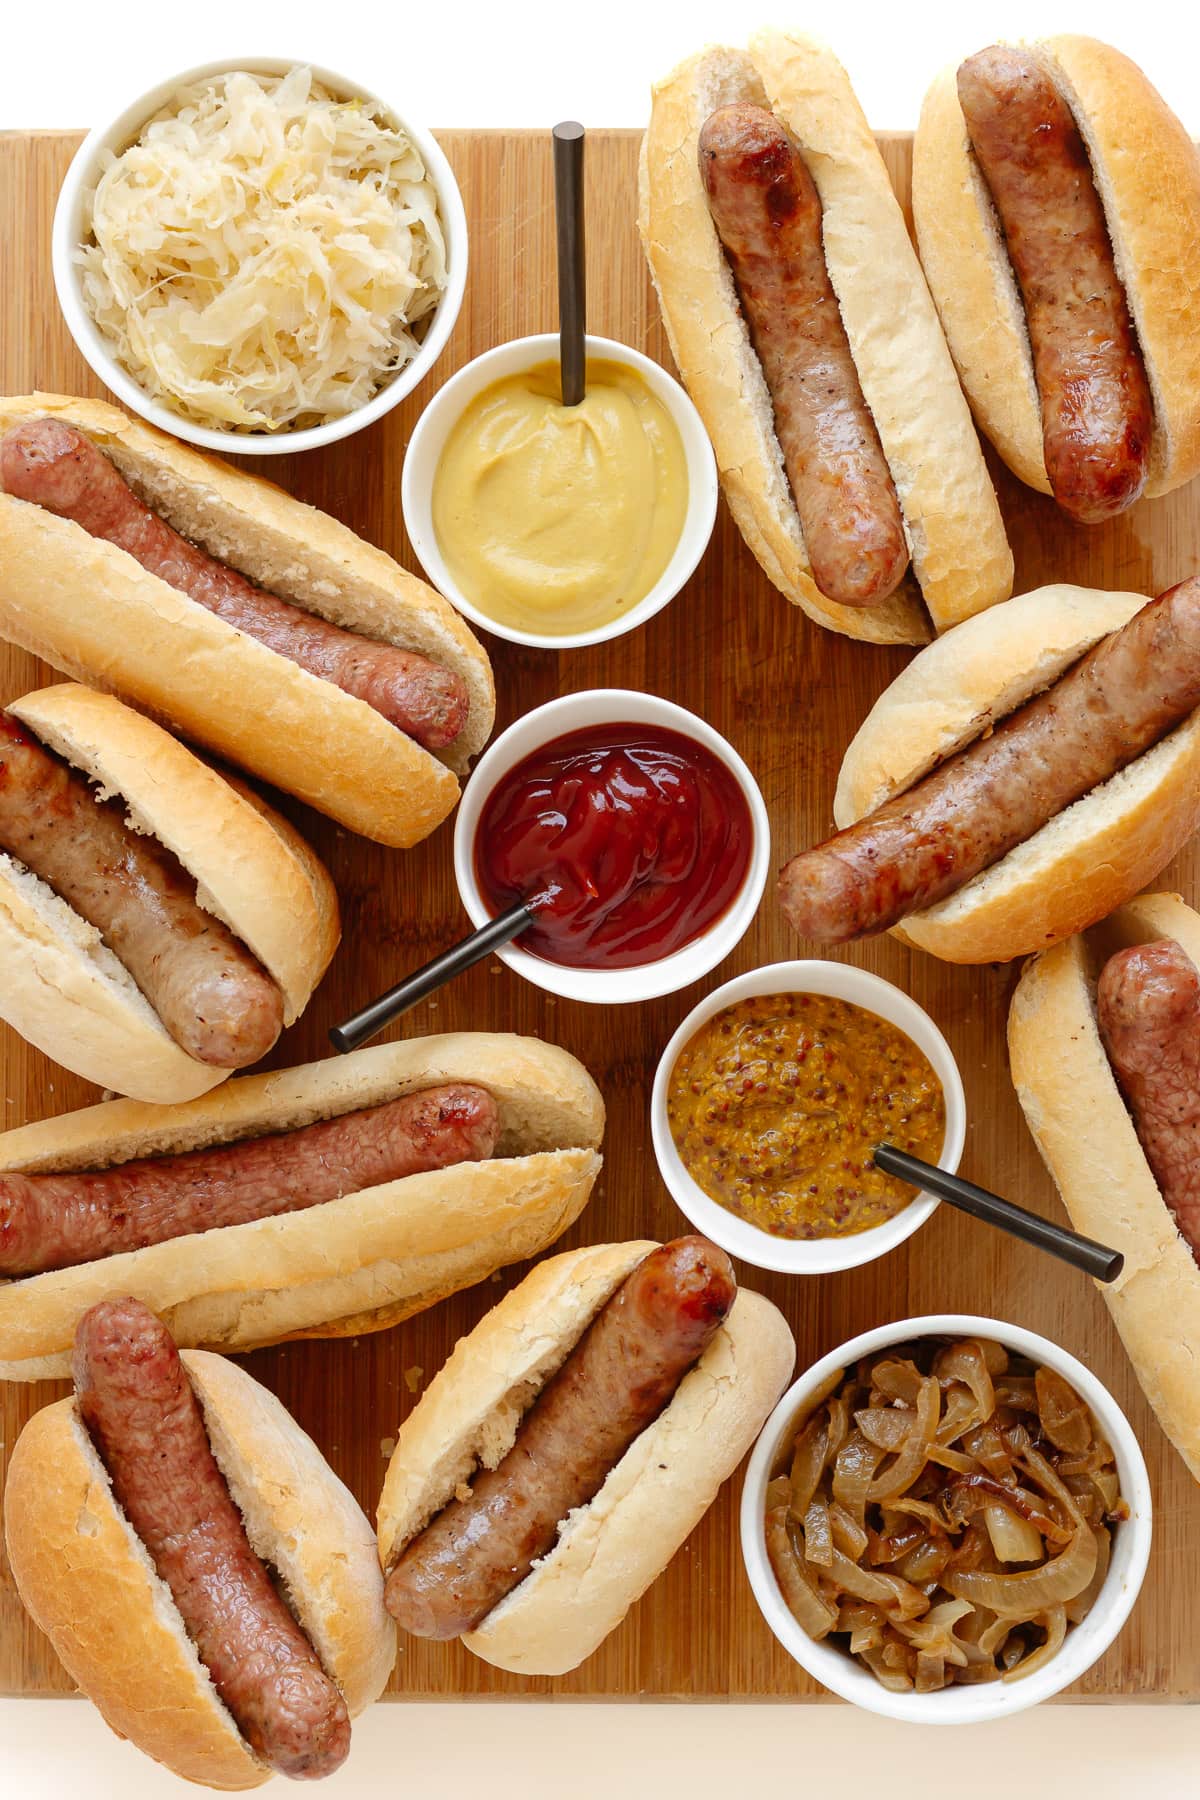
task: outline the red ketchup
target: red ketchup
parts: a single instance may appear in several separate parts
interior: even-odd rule
[[[740,783],[724,762],[690,737],[656,726],[617,723],[585,728],[554,740],[515,766],[498,783],[484,804],[475,840],[476,879],[488,905],[497,915],[523,898],[532,904],[536,921],[519,938],[519,947],[553,962],[584,968],[616,969],[654,962],[692,942],[725,913],[745,881],[754,827]]]

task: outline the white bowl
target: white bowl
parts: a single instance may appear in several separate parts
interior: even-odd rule
[[[772,994],[805,993],[832,996],[861,1007],[903,1030],[930,1061],[945,1096],[946,1128],[938,1166],[956,1172],[965,1139],[966,1109],[961,1077],[949,1045],[929,1016],[905,993],[880,977],[862,969],[830,961],[802,960],[765,966],[733,979],[706,997],[683,1020],[660,1057],[651,1095],[651,1131],[659,1171],[677,1204],[696,1228],[735,1256],[761,1268],[796,1274],[825,1274],[858,1266],[887,1253],[913,1234],[931,1215],[939,1200],[922,1189],[904,1209],[881,1224],[855,1234],[814,1239],[791,1239],[773,1235],[734,1214],[707,1195],[686,1169],[676,1146],[667,1118],[667,1092],[671,1072],[683,1047],[714,1014],[744,999]]]
[[[707,548],[715,521],[719,488],[714,454],[702,421],[686,392],[660,365],[625,344],[590,335],[585,339],[588,359],[606,359],[634,368],[674,419],[683,443],[688,483],[688,505],[680,537],[670,562],[650,592],[623,616],[591,631],[559,634],[526,632],[495,620],[457,585],[441,553],[432,518],[433,479],[448,437],[470,402],[495,381],[559,358],[559,335],[548,333],[515,340],[483,353],[458,372],[433,396],[411,436],[403,466],[401,490],[404,523],[414,551],[431,583],[474,623],[495,636],[527,646],[563,650],[601,643],[632,631],[664,608],[688,581]]]
[[[696,715],[658,696],[617,689],[598,689],[565,696],[535,709],[508,728],[487,750],[469,779],[457,811],[454,840],[454,868],[461,899],[474,927],[486,925],[494,915],[479,891],[474,866],[475,837],[483,806],[502,777],[536,750],[569,733],[606,723],[651,724],[691,737],[720,759],[735,776],[749,806],[753,831],[750,859],[743,885],[730,907],[702,935],[669,956],[635,967],[608,970],[573,968],[522,951],[517,940],[496,950],[496,955],[509,967],[539,987],[566,998],[607,1005],[635,1002],[675,992],[702,977],[735,948],[753,919],[762,896],[770,864],[770,826],[761,793],[747,765],[719,733]]]
[[[349,436],[375,422],[408,395],[434,366],[456,322],[465,290],[468,256],[466,215],[451,165],[431,134],[365,86],[304,59],[250,57],[212,61],[172,76],[128,103],[110,123],[93,128],[73,158],[59,194],[52,229],[52,268],[59,304],[73,339],[90,367],[126,406],[165,432],[211,450],[248,455],[276,455],[321,447]],[[420,152],[437,193],[447,249],[447,286],[429,322],[417,356],[368,402],[343,417],[304,429],[249,433],[200,426],[152,398],[118,362],[84,304],[80,271],[72,256],[86,238],[85,199],[96,184],[104,151],[120,152],[136,139],[144,125],[185,87],[210,77],[234,71],[281,76],[296,66],[311,67],[314,79],[336,96],[368,101],[402,125]]]
[[[967,1723],[1010,1716],[1051,1697],[1082,1676],[1113,1642],[1136,1601],[1147,1566],[1152,1534],[1151,1492],[1145,1462],[1133,1431],[1110,1393],[1079,1361],[1039,1334],[991,1318],[952,1314],[908,1319],[864,1332],[813,1364],[784,1395],[763,1429],[748,1466],[741,1502],[742,1555],[760,1611],[776,1638],[797,1662],[834,1693],[872,1712],[921,1724]],[[1070,1627],[1060,1652],[1039,1669],[1020,1679],[954,1687],[926,1695],[890,1692],[838,1646],[810,1638],[784,1603],[766,1552],[764,1526],[766,1490],[794,1433],[795,1423],[834,1374],[865,1355],[899,1343],[926,1336],[988,1338],[1060,1373],[1085,1401],[1114,1452],[1122,1496],[1131,1510],[1129,1519],[1115,1527],[1109,1572],[1090,1613],[1082,1623]]]

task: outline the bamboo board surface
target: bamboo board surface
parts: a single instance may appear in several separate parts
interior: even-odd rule
[[[828,833],[835,776],[845,744],[909,652],[874,648],[821,632],[771,589],[723,510],[701,571],[674,604],[630,638],[561,656],[497,643],[498,727],[560,693],[597,686],[646,687],[694,709],[730,738],[757,774],[770,814],[777,860]],[[1200,1699],[1200,1493],[1156,1426],[1096,1291],[1063,1267],[943,1208],[913,1240],[875,1265],[815,1281],[743,1272],[784,1309],[796,1333],[799,1370],[857,1331],[903,1316],[943,1311],[985,1312],[1042,1332],[1081,1358],[1114,1390],[1148,1456],[1157,1514],[1153,1555],[1143,1595],[1118,1642],[1073,1692],[1083,1698]],[[823,1692],[788,1659],[761,1621],[741,1567],[737,1526],[738,1475],[630,1618],[579,1671],[555,1681],[508,1676],[453,1645],[406,1644],[396,1665],[391,1692],[419,1698],[500,1696],[815,1699]],[[648,1089],[661,1046],[702,991],[738,972],[799,953],[769,894],[752,931],[709,981],[674,997],[608,1011],[554,1000],[492,961],[409,1015],[402,1030],[515,1029],[561,1042],[591,1067],[609,1105],[605,1170],[590,1206],[560,1246],[677,1232],[682,1224],[656,1173],[647,1124]],[[454,1343],[525,1270],[519,1267],[390,1331],[353,1341],[297,1343],[246,1358],[250,1371],[278,1393],[373,1517],[391,1438]],[[341,890],[344,944],[305,1018],[286,1034],[271,1060],[278,1065],[325,1055],[327,1026],[453,941],[466,926],[452,878],[450,825],[408,855],[365,844],[293,803],[284,804],[326,859]],[[471,270],[465,306],[433,383],[498,341],[555,327],[553,193],[548,135],[454,132],[441,137],[461,183],[470,226]],[[874,970],[911,992],[944,1029],[963,1071],[970,1118],[962,1171],[1029,1206],[1062,1217],[1006,1077],[1004,1027],[1015,969],[949,967],[886,940],[834,954]],[[58,316],[50,269],[50,215],[77,137],[0,134],[0,392],[100,393]],[[1200,567],[1200,483],[1101,528],[1083,529],[995,468],[1016,559],[1018,593],[1053,579],[1154,593]],[[631,343],[670,363],[635,230],[636,134],[593,132],[587,154],[590,329]],[[326,452],[272,460],[265,473],[415,567],[401,524],[399,486],[405,442],[433,385],[429,381],[382,423]],[[13,1125],[89,1103],[96,1093],[0,1027],[5,1124]],[[6,1563],[0,1561],[0,1692],[47,1696],[71,1688],[49,1644],[20,1608]],[[33,1411],[67,1390],[62,1384],[0,1386],[0,1457]],[[54,676],[25,654],[0,646],[0,705]],[[1194,849],[1166,872],[1160,884],[1199,893]],[[909,139],[883,141],[892,176],[907,195]]]

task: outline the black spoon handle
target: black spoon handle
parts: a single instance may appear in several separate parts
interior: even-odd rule
[[[885,1143],[876,1148],[873,1161],[885,1172],[938,1195],[961,1210],[1067,1262],[1099,1282],[1110,1283],[1122,1272],[1124,1255],[1031,1212],[971,1182]]]
[[[340,1025],[331,1028],[329,1036],[334,1048],[343,1053],[356,1049],[426,997],[515,937],[532,923],[533,915],[528,905],[521,901],[412,974]]]
[[[586,268],[583,187],[584,127],[576,122],[567,120],[553,128],[556,210],[562,404],[568,407],[578,405],[584,399],[586,378]]]

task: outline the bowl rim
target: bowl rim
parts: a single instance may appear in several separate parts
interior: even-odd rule
[[[674,418],[683,444],[689,486],[687,511],[672,558],[651,591],[622,617],[587,631],[557,634],[522,630],[496,620],[464,593],[445,562],[432,521],[432,495],[437,466],[448,435],[470,401],[493,380],[557,356],[558,332],[544,332],[511,339],[482,351],[450,376],[430,399],[410,437],[401,474],[401,504],[404,526],[415,555],[430,582],[472,623],[493,636],[529,648],[565,651],[612,641],[636,630],[674,601],[703,559],[715,526],[720,489],[715,454],[699,413],[683,385],[662,365],[630,344],[589,332],[584,340],[588,357],[618,361],[637,370]]]
[[[460,898],[474,928],[488,923],[494,915],[484,903],[474,873],[474,841],[481,810],[500,778],[537,749],[574,730],[604,722],[655,723],[696,740],[730,768],[746,799],[752,822],[751,855],[743,885],[728,908],[704,933],[670,956],[622,970],[579,969],[530,955],[515,941],[498,948],[494,954],[509,968],[543,990],[564,998],[602,1005],[627,1004],[670,994],[702,978],[739,944],[758,911],[770,866],[770,824],[762,794],[751,770],[729,741],[702,717],[657,694],[622,688],[594,688],[557,697],[521,716],[496,737],[479,759],[465,787],[455,815],[453,846],[454,872]]]
[[[93,127],[76,150],[59,190],[51,228],[51,264],[58,304],[73,340],[92,371],[126,407],[161,431],[212,452],[258,456],[292,454],[337,442],[376,422],[411,393],[434,367],[454,328],[465,293],[469,256],[467,220],[458,183],[448,159],[429,129],[369,86],[309,59],[263,55],[209,60],[165,78],[130,99],[107,121]],[[273,434],[236,432],[197,424],[150,397],[118,362],[84,304],[74,253],[82,239],[79,230],[84,196],[102,152],[114,143],[128,144],[149,119],[185,86],[225,73],[282,74],[295,67],[311,68],[314,79],[337,95],[367,100],[404,127],[425,160],[427,172],[436,190],[447,242],[447,285],[435,309],[417,356],[374,396],[350,413],[315,426]]]
[[[762,965],[722,984],[698,1002],[679,1023],[658,1059],[650,1095],[651,1137],[659,1173],[677,1205],[694,1226],[730,1253],[755,1267],[793,1275],[823,1275],[861,1266],[888,1253],[923,1227],[941,1202],[927,1190],[921,1190],[907,1206],[885,1222],[858,1233],[812,1239],[792,1239],[776,1236],[736,1216],[705,1193],[683,1165],[668,1124],[666,1098],[670,1076],[680,1052],[696,1031],[723,1008],[756,994],[822,993],[853,1003],[897,1026],[925,1053],[941,1083],[946,1105],[946,1125],[938,1166],[956,1172],[965,1142],[967,1111],[961,1073],[948,1042],[930,1014],[903,989],[871,971],[829,959],[797,959]]]
[[[819,1358],[790,1385],[766,1422],[752,1452],[743,1485],[739,1516],[743,1563],[763,1620],[789,1655],[832,1692],[866,1710],[905,1722],[945,1725],[983,1722],[1026,1710],[1078,1680],[1112,1644],[1132,1611],[1145,1576],[1153,1535],[1153,1503],[1146,1461],[1127,1417],[1107,1387],[1074,1355],[1032,1329],[980,1314],[946,1313],[914,1316],[864,1330]],[[866,1668],[857,1668],[843,1650],[812,1640],[786,1608],[767,1558],[763,1525],[765,1491],[780,1450],[807,1400],[837,1371],[863,1355],[916,1337],[983,1336],[1050,1366],[1070,1381],[1090,1408],[1115,1452],[1123,1500],[1130,1506],[1130,1518],[1116,1527],[1112,1565],[1087,1620],[1071,1628],[1057,1656],[1022,1680],[948,1689],[927,1695],[888,1692]]]

